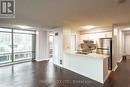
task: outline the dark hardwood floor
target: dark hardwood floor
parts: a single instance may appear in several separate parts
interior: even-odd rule
[[[130,87],[130,60],[128,59],[129,60],[122,61],[119,65],[119,66],[115,72],[112,72],[109,78],[105,83],[103,87]]]
[[[102,84],[85,77],[70,71],[59,67],[54,65],[48,61],[40,62],[35,62],[31,63],[31,62],[19,64],[12,65],[8,66],[0,67],[0,87],[130,87],[130,60],[126,60],[128,61],[124,61],[120,64],[118,69],[110,75],[109,79],[106,81],[104,85]]]

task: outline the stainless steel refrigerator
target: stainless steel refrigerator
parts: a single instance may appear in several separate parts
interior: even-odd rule
[[[109,55],[108,62],[108,69],[111,70],[112,70],[112,38],[100,38],[97,43],[97,53],[102,54]]]

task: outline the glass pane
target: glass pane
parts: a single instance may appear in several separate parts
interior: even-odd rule
[[[12,37],[11,33],[1,32],[0,33],[0,63],[2,63],[11,62],[12,52],[12,46],[11,43],[12,45],[11,39],[11,35]],[[4,29],[3,30],[4,32]],[[5,28],[5,30],[6,30],[6,29]]]
[[[33,57],[33,46],[32,41],[33,43],[33,35],[29,34],[20,34],[14,33],[14,61],[28,59],[32,59]]]

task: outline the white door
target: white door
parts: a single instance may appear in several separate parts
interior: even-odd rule
[[[130,34],[126,34],[125,37],[125,52],[126,54],[130,54]]]

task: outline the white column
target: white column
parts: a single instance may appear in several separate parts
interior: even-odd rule
[[[48,60],[49,58],[48,52],[49,54],[48,45],[48,37],[47,33],[48,35],[47,31],[39,30],[37,31],[36,40],[36,60],[39,61]]]

